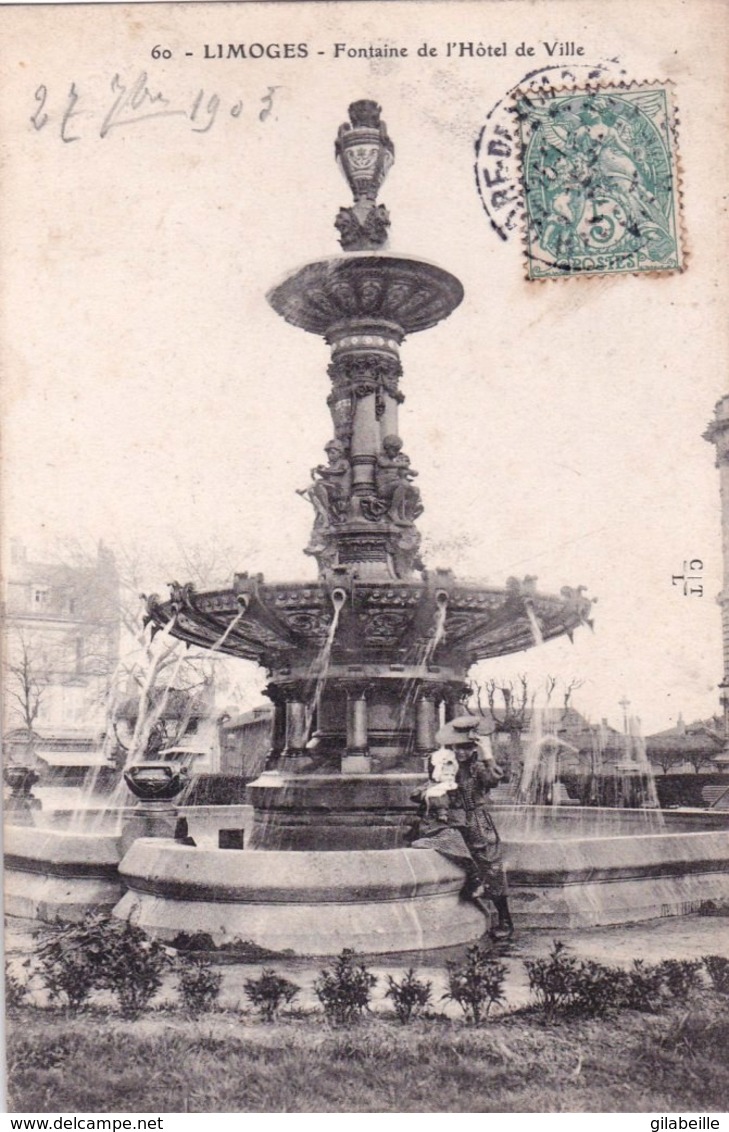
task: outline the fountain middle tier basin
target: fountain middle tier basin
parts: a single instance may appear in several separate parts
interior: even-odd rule
[[[233,588],[197,593],[192,584],[171,586],[171,598],[163,602],[154,594],[148,601],[148,617],[161,628],[169,625],[171,634],[190,643],[261,663],[276,675],[307,667],[325,646],[334,615],[333,593],[343,596],[329,661],[333,664],[422,664],[425,653],[430,664],[444,663],[464,671],[478,660],[523,650],[535,645],[535,632],[544,640],[573,632],[580,624],[589,623],[591,604],[581,588],[563,587],[559,596],[536,592],[533,579],[509,579],[503,588],[457,580],[449,570],[426,573],[422,579],[374,583],[362,581],[345,572],[317,582],[265,583],[262,576],[235,575]],[[440,624],[438,639],[434,641],[435,625]]]

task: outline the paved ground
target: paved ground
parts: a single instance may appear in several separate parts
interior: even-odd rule
[[[520,932],[513,942],[499,948],[499,956],[507,968],[505,989],[508,1006],[525,1005],[529,997],[527,976],[522,960],[547,955],[556,937],[567,943],[575,957],[594,959],[601,962],[628,966],[635,958],[655,963],[667,958],[688,959],[717,954],[729,957],[729,917],[692,914],[636,924],[545,932],[530,930]],[[297,1004],[303,1007],[316,1005],[313,985],[327,959],[283,958],[253,963],[224,963],[221,1005],[228,1007],[248,1005],[244,992],[245,981],[258,975],[263,966],[271,967],[303,988]],[[458,1014],[458,1008],[442,1003],[441,998],[446,989],[445,966],[447,960],[463,957],[466,946],[422,953],[403,953],[386,957],[369,955],[365,961],[378,979],[373,998],[374,1006],[384,1002],[388,973],[399,979],[407,968],[414,966],[420,977],[432,982],[434,1006]],[[35,926],[29,922],[10,919],[6,924],[5,955],[14,966],[32,951],[32,932]]]

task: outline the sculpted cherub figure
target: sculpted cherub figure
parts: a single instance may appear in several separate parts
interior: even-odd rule
[[[383,441],[383,451],[377,456],[375,471],[375,483],[377,494],[388,506],[388,517],[397,525],[408,525],[422,513],[423,508],[419,489],[413,485],[412,481],[419,473],[410,466],[410,458],[402,452],[402,439],[396,435],[387,435]]]
[[[352,475],[350,462],[346,455],[343,443],[333,439],[325,447],[328,459],[328,465],[318,465],[310,471],[314,482],[308,487],[297,492],[303,497],[309,499],[316,511],[316,523],[323,525],[340,521],[344,517],[351,492]]]

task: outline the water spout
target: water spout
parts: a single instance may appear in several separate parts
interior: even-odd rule
[[[444,638],[445,634],[445,623],[449,596],[446,590],[438,590],[435,595],[436,605],[436,611],[434,631],[432,636],[428,640],[424,653],[422,662],[425,667],[430,663],[438,646]]]
[[[331,597],[335,612],[335,616],[336,618],[347,600],[346,591],[340,587],[336,587],[331,592]]]
[[[573,754],[579,754],[579,748],[560,738],[554,733],[542,734],[543,719],[541,711],[535,709],[533,718],[530,738],[526,748],[521,779],[517,793],[517,801],[530,805],[543,804],[547,799],[555,805],[556,801],[554,786],[558,779],[558,751],[563,750]]]
[[[329,625],[326,638],[318,654],[312,662],[310,668],[310,672],[315,681],[312,698],[307,706],[306,721],[307,734],[311,729],[311,724],[319,705],[324,688],[331,657],[331,653],[339,621],[341,611],[347,599],[347,592],[342,587],[335,587],[330,594],[334,610],[333,618]]]
[[[524,603],[525,612],[531,629],[534,641],[537,646],[544,644],[544,639],[541,627],[538,620],[531,600],[526,600]]]
[[[140,744],[141,736],[146,725],[148,713],[146,709],[153,684],[159,670],[159,659],[161,651],[160,643],[168,640],[177,619],[177,612],[165,625],[161,633],[156,636],[158,653],[155,657],[152,651],[152,643],[147,651],[148,663],[139,697],[139,709],[130,745],[130,751],[136,751]]]
[[[240,595],[238,599],[241,608],[228,625],[223,633],[220,637],[211,647],[209,651],[215,652],[220,649],[234,629],[246,613],[250,599],[247,595]]]
[[[423,675],[427,674],[428,667],[432,661],[436,650],[445,637],[445,626],[449,596],[446,590],[440,589],[435,592],[435,601],[436,605],[434,626],[432,634],[425,642],[420,644],[418,650],[419,654],[415,662],[415,668]],[[407,682],[398,714],[398,727],[401,729],[407,726],[420,685],[420,675],[417,674]]]

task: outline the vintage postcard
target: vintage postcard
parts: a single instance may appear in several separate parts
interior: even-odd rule
[[[725,1006],[729,980],[729,462],[727,168],[729,12],[722,0],[402,0],[255,2],[1,6],[2,278],[4,850],[7,1104],[12,1113],[84,1116],[136,1114],[130,1127],[171,1128],[188,1113],[296,1113],[634,1113],[637,1128],[717,1128],[729,1101]]]

